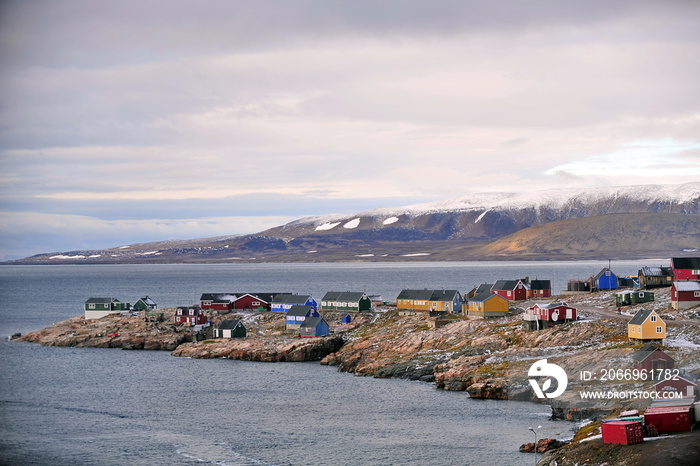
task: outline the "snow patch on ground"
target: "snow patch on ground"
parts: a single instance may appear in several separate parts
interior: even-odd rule
[[[477,223],[489,212],[489,210],[485,210],[483,213],[478,216],[474,223],[476,224]]]
[[[334,228],[340,224],[342,222],[328,222],[323,224],[316,227],[314,231],[319,231],[330,230]]]
[[[360,255],[356,255],[356,257],[374,257],[374,254],[362,254]]]
[[[410,257],[423,256],[427,256],[431,254],[429,253],[413,253],[409,254],[403,254],[402,257]]]
[[[398,221],[400,219],[397,217],[393,216],[386,219],[382,222],[383,225],[387,225],[392,224]]]
[[[351,220],[343,225],[343,228],[350,229],[352,229],[358,227],[360,223],[360,218],[356,218],[352,220]]]
[[[87,257],[88,256],[80,255],[76,255],[72,256],[66,255],[53,255],[55,256],[50,256],[49,259],[83,259]]]

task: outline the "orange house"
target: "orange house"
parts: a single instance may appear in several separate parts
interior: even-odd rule
[[[628,336],[629,340],[648,341],[663,341],[666,337],[666,324],[654,310],[640,310],[628,323]]]

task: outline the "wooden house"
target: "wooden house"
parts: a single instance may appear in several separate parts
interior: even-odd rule
[[[203,309],[198,306],[181,306],[176,309],[175,316],[175,323],[177,324],[193,326],[206,326],[208,323],[208,318]]]
[[[157,309],[157,304],[148,296],[143,297],[145,298],[140,298],[133,306],[134,310],[142,311],[147,310],[153,310]]]
[[[316,317],[307,317],[301,325],[299,329],[300,335],[302,337],[319,337],[328,336],[330,332],[329,325],[322,316],[318,316]]]
[[[225,313],[230,312],[233,308],[233,303],[237,297],[235,293],[203,293],[200,298],[200,307],[203,309],[215,310],[221,313]]]
[[[238,295],[233,302],[233,309],[245,311],[254,311],[263,312],[271,310],[271,304],[274,294],[270,293],[244,293]]]
[[[449,290],[441,289],[439,290],[433,290],[430,298],[429,307],[431,313],[446,314],[461,313],[463,300],[461,294],[458,290]]]
[[[658,393],[672,393],[679,397],[696,399],[698,394],[697,379],[694,375],[687,371],[681,370],[677,375],[669,377],[660,377],[658,382],[655,383],[654,390]],[[668,395],[664,395],[664,400],[671,397]]]
[[[603,268],[598,274],[590,278],[591,283],[590,288],[592,291],[601,290],[611,290],[618,289],[619,285],[618,282],[618,278],[610,268]]]
[[[519,279],[517,280],[500,280],[496,281],[491,289],[492,292],[501,296],[511,301],[523,301],[527,299],[529,290],[529,286],[523,280]]]
[[[700,257],[692,257],[688,258],[671,258],[671,268],[673,269],[674,277],[674,281],[685,281],[689,280],[694,281],[700,281]]]
[[[307,317],[319,317],[320,315],[318,311],[311,306],[307,305],[293,305],[286,314],[285,321],[285,328],[288,330],[297,330],[305,320]]]
[[[425,289],[421,290],[404,289],[399,294],[396,300],[397,309],[401,315],[404,311],[430,311],[430,300],[432,296],[432,290]]]
[[[670,286],[673,284],[674,275],[672,267],[663,267],[659,266],[657,267],[642,267],[638,272],[639,287],[645,289]]]
[[[341,323],[345,324],[353,322],[352,321],[352,315],[350,314],[345,314],[341,319]]]
[[[131,310],[131,305],[128,303],[121,302],[117,299],[111,297],[107,298],[95,297],[90,297],[84,304],[85,320],[101,318],[111,314],[125,312]]]
[[[213,329],[213,334],[214,338],[242,338],[246,337],[247,329],[241,321],[237,319],[223,320],[218,326]]]
[[[316,310],[318,310],[318,302],[310,295],[303,295],[283,293],[275,296],[271,304],[271,312],[288,312],[293,305],[306,305],[311,306]]]
[[[544,298],[551,297],[551,280],[543,280],[535,279],[530,282],[529,291],[529,297],[538,298]]]
[[[468,299],[465,309],[467,317],[472,318],[484,319],[502,317],[508,315],[509,305],[509,300],[497,294],[487,291]]]
[[[645,371],[649,380],[655,379],[659,372],[668,369],[673,369],[675,366],[675,360],[666,353],[657,347],[651,344],[647,344],[646,346],[635,353],[632,358],[633,360],[634,369]]]
[[[363,292],[352,292],[348,291],[344,292],[336,292],[332,291],[325,294],[321,301],[321,306],[322,310],[331,311],[356,311],[358,312],[371,310],[372,302],[369,296]]]
[[[654,301],[654,293],[649,291],[641,290],[624,290],[626,291],[617,292],[615,296],[617,306],[625,306],[632,305]]]
[[[662,342],[666,337],[666,324],[654,310],[640,310],[628,323],[628,339],[645,342],[656,341]]]
[[[700,282],[692,281],[675,281],[671,288],[671,304],[673,309],[686,309],[700,305]]]
[[[577,309],[564,302],[554,302],[545,304],[535,304],[534,306],[527,308],[523,315],[523,320],[527,323],[529,330],[537,330],[551,327],[558,324],[577,320]]]

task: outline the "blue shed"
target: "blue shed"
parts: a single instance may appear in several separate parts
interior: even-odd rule
[[[352,321],[352,317],[350,314],[346,314],[346,315],[342,317],[341,322],[342,323],[351,323]]]
[[[592,284],[591,288],[599,290],[613,290],[619,288],[618,280],[617,276],[614,274],[610,268],[603,268],[596,276],[592,277]]]

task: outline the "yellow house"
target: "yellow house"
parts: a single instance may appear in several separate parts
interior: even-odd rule
[[[495,293],[486,292],[477,295],[469,299],[467,303],[466,312],[467,317],[472,318],[479,318],[484,319],[489,318],[502,317],[507,315],[509,307],[509,300]]]
[[[628,323],[628,337],[630,340],[649,341],[657,340],[661,341],[666,338],[666,324],[654,310],[640,310]]]
[[[400,292],[396,303],[399,314],[406,314],[417,313],[418,311],[425,312],[429,312],[431,304],[432,290],[415,290],[405,289]]]

